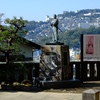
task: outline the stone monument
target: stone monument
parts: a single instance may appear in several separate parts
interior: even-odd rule
[[[68,46],[64,45],[46,45],[42,47],[41,52],[42,52],[40,60],[40,77],[44,79],[45,80],[49,80],[56,81],[65,80],[69,79],[70,70],[69,61],[69,50]]]
[[[58,19],[56,19],[56,15],[54,15],[54,19],[51,23],[52,29],[53,27],[53,34],[52,41],[54,42],[50,43],[46,43],[41,49],[40,63],[39,74],[39,79],[41,80],[40,82],[43,87],[44,85],[51,88],[57,87],[61,86],[61,87],[65,85],[65,88],[67,85],[67,88],[70,84],[70,82],[68,86],[66,83],[67,82],[65,81],[70,79],[71,70],[70,65],[69,47],[68,45],[64,45],[64,43],[58,42]]]

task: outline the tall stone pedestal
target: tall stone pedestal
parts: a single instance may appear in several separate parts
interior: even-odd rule
[[[39,75],[39,77],[40,79],[46,81],[57,81],[68,80],[70,77],[70,68],[69,64],[70,60],[69,55],[69,48],[68,46],[61,43],[56,43],[52,44],[50,43],[45,45],[41,48],[40,64]]]

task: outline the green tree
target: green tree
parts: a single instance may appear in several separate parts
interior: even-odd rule
[[[22,19],[24,18],[20,17],[18,20],[15,16],[13,19],[8,19],[10,18],[5,19],[5,21],[4,21],[6,25],[4,26],[0,26],[0,52],[6,55],[5,56],[6,63],[9,63],[9,55],[13,55],[18,53],[20,51],[19,46],[20,42],[24,42],[22,38],[20,36],[25,33],[27,32],[24,30],[25,25],[27,22],[28,21]]]

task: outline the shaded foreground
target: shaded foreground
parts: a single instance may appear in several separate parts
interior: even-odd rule
[[[46,90],[37,87],[33,87],[33,90],[31,91],[20,91],[8,90],[8,91],[6,90],[2,90],[1,88],[0,93],[0,100],[58,100],[56,99],[61,100],[82,100],[82,93],[84,90],[91,89],[99,89],[100,91],[100,81],[94,81],[96,82],[92,81],[94,82],[86,82],[82,83],[80,87],[75,88],[71,88],[55,89],[44,89]]]
[[[81,93],[86,90],[91,89],[95,89],[100,90],[100,81],[89,81],[82,83],[80,87],[74,88],[69,88],[57,89],[53,89],[43,90],[49,92],[54,92],[67,93]]]
[[[40,91],[45,92],[51,92],[64,93],[81,93],[86,90],[91,89],[95,89],[100,90],[100,81],[90,81],[88,82],[89,81],[82,83],[80,87],[72,88],[66,88],[52,89],[54,88],[49,89],[45,89],[38,87],[33,86],[31,90],[24,90],[22,91],[30,92],[42,92]],[[20,91],[22,90],[9,90],[11,89],[7,90],[4,90],[0,88],[0,91]]]

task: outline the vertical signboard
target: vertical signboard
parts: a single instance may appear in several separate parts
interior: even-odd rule
[[[88,60],[93,61],[99,61],[100,59],[100,34],[84,34],[83,37],[83,61],[88,61],[86,60],[90,61]]]

